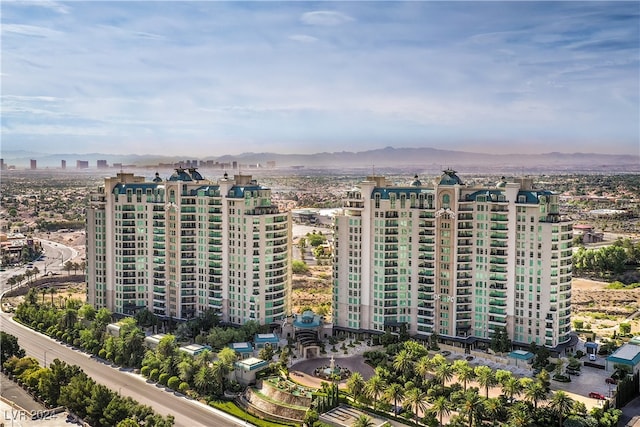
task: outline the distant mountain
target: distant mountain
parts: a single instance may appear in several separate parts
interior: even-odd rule
[[[75,168],[77,160],[89,161],[90,168],[96,168],[96,160],[106,160],[108,164],[121,163],[125,165],[152,166],[160,163],[171,164],[188,160],[210,160],[221,163],[229,163],[236,162],[241,165],[252,167],[257,165],[266,166],[267,162],[275,162],[277,167],[330,168],[370,169],[375,168],[399,168],[440,169],[444,167],[473,170],[499,171],[503,170],[578,171],[601,171],[605,173],[615,171],[640,172],[640,156],[585,153],[497,154],[479,153],[437,149],[428,147],[422,148],[401,148],[385,147],[385,148],[356,152],[325,152],[309,154],[245,153],[238,155],[208,156],[203,158],[150,155],[115,155],[95,153],[85,154],[41,154],[24,151],[7,151],[2,153],[5,163],[14,165],[18,168],[28,168],[30,159],[38,160],[38,168],[59,167],[62,159],[66,160],[68,169]]]

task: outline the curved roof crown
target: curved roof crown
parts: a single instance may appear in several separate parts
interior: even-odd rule
[[[456,175],[457,171],[450,169],[446,169],[441,177],[439,183],[439,185],[463,185],[463,183],[461,179]]]

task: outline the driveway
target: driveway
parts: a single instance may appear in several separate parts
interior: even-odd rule
[[[328,382],[313,375],[316,368],[330,365],[331,361],[330,357],[323,357],[321,358],[307,359],[296,363],[290,367],[291,378],[300,383],[309,387],[321,388],[321,382]],[[335,365],[340,367],[349,369],[352,372],[359,372],[365,381],[374,376],[375,370],[370,366],[366,364],[362,355],[354,355],[354,356],[335,358]],[[346,379],[340,382],[340,388],[345,388]]]

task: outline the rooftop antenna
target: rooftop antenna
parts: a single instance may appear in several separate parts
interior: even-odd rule
[[[375,166],[376,165],[372,164],[372,176],[375,177]]]

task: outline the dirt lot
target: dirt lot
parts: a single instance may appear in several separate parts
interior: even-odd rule
[[[608,283],[574,277],[572,284],[572,305],[573,309],[572,320],[581,320],[600,336],[611,336],[614,331],[619,331],[618,326],[621,322],[631,323],[632,333],[640,333],[640,288],[629,290],[619,290],[605,289]]]

